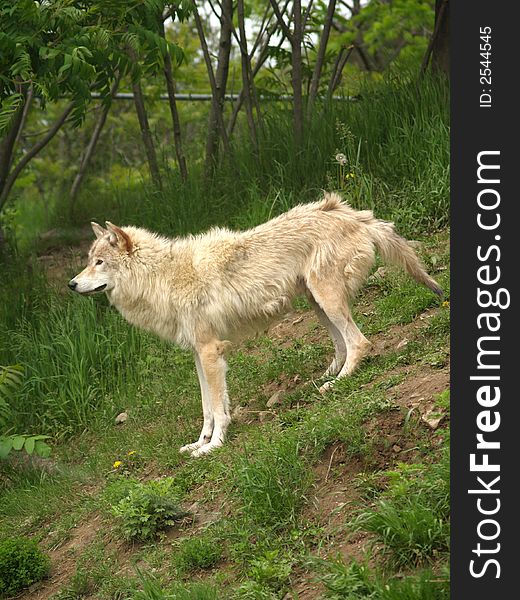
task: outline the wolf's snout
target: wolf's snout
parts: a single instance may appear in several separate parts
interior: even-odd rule
[[[74,291],[75,290],[77,286],[77,282],[73,279],[74,280],[69,281],[68,286],[70,289]]]

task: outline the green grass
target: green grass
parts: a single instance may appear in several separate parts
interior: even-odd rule
[[[446,573],[439,575],[434,573],[430,570],[422,570],[412,576],[393,579],[375,575],[367,566],[354,561],[347,565],[342,559],[330,561],[325,561],[318,563],[321,571],[319,579],[325,586],[326,592],[324,597],[331,600],[446,600],[450,597],[449,580]]]
[[[449,456],[448,447],[444,446],[438,462],[428,465],[401,465],[397,470],[386,474],[390,479],[390,484],[378,499],[374,507],[362,511],[352,524],[354,528],[374,533],[383,544],[384,551],[398,568],[414,566],[435,559],[438,554],[449,550],[450,535],[449,514],[450,510],[449,475]]]
[[[48,522],[56,532],[53,542],[65,541],[73,523],[86,518],[91,510],[104,510],[109,539],[118,539],[106,507],[119,503],[150,469],[169,475],[178,501],[201,503],[224,513],[210,529],[204,529],[169,547],[158,537],[158,545],[138,546],[135,551],[141,561],[158,569],[157,582],[160,592],[171,598],[279,598],[294,585],[293,570],[304,565],[315,547],[335,535],[309,523],[306,511],[313,493],[314,467],[331,444],[344,443],[348,457],[355,457],[371,468],[372,439],[365,426],[376,416],[397,410],[386,394],[402,377],[383,377],[394,367],[429,364],[444,346],[447,334],[448,310],[441,308],[405,348],[366,360],[353,376],[338,383],[331,393],[323,397],[312,384],[302,382],[287,397],[271,422],[233,425],[226,446],[201,461],[184,460],[177,452],[178,446],[198,433],[200,414],[197,384],[190,358],[183,352],[171,351],[161,344],[146,346],[150,365],[147,402],[130,406],[131,419],[120,428],[100,420],[90,431],[61,444],[55,456],[62,464],[81,464],[83,469],[48,476],[42,481],[28,478],[25,484],[14,475],[10,490],[4,493],[3,515],[7,523],[15,524],[21,532],[29,530],[44,538]],[[329,349],[323,345],[313,354],[301,339],[284,349],[261,337],[238,355],[230,375],[235,403],[246,405],[254,400],[254,386],[296,371],[302,363],[306,377],[327,363]],[[60,594],[66,599],[87,593],[102,598],[155,593],[133,577],[114,576],[120,568],[118,558],[105,556],[99,543],[84,551],[84,560]],[[436,507],[441,501],[437,463],[435,459],[415,469],[398,468],[395,475],[385,475],[386,485],[374,492],[372,513],[380,517],[382,500],[401,507],[408,496],[421,499],[421,506]],[[422,540],[410,509],[388,538],[380,537],[388,558],[405,551],[408,568],[432,558],[446,557],[446,544]],[[388,599],[403,594],[402,598],[440,598],[417,574],[384,588]],[[378,535],[378,528],[368,519],[361,527]],[[195,582],[210,569],[216,576],[210,581]],[[221,564],[231,565],[233,576],[223,574],[219,577]],[[366,323],[378,331],[377,312]],[[402,280],[396,279],[392,294],[398,296]],[[86,492],[85,482],[96,482],[95,490]],[[187,581],[182,585],[172,583],[180,575]],[[113,461],[121,459],[122,465],[114,470]],[[252,359],[253,371],[247,371],[248,358]],[[424,453],[432,452],[424,439]],[[413,429],[408,435],[421,435]],[[406,530],[405,542],[400,530]]]
[[[115,416],[120,392],[132,393],[139,380],[137,365],[146,343],[144,334],[133,328],[129,328],[120,316],[108,309],[105,302],[81,298],[62,298],[46,295],[34,299],[31,312],[18,321],[16,329],[2,332],[5,337],[3,355],[6,362],[16,362],[24,367],[24,384],[13,410],[13,419],[24,431],[33,428],[38,431],[57,435],[70,434],[89,428],[95,415]]]
[[[186,586],[179,584],[165,589],[157,579],[145,574],[138,572],[140,582],[142,587],[136,591],[131,597],[135,600],[219,600],[220,597],[215,587],[202,583],[196,583]]]
[[[235,493],[239,501],[244,517],[264,526],[273,527],[285,527],[296,524],[299,511],[305,500],[305,495],[312,481],[306,461],[300,454],[300,439],[286,430],[285,435],[271,438],[264,434],[253,441],[251,445],[245,446],[235,462],[233,473],[233,481]]]

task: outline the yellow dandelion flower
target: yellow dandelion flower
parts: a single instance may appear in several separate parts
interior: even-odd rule
[[[113,468],[118,468],[122,465],[122,461],[118,460],[116,460],[113,464]]]
[[[129,451],[128,454],[128,456],[132,456],[136,454],[136,451]]]
[[[442,305],[444,307],[448,308],[450,306],[450,302],[447,300],[443,302]]]

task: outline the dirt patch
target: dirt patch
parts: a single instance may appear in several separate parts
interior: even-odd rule
[[[427,309],[415,319],[409,323],[401,325],[392,325],[380,333],[370,336],[369,339],[372,343],[371,355],[380,355],[403,348],[412,340],[417,337],[421,329],[427,326],[430,319],[438,313],[438,308]]]
[[[423,367],[414,372],[413,377],[408,377],[402,382],[391,389],[392,397],[397,404],[411,408],[418,406],[425,406],[431,403],[435,397],[445,390],[449,388],[450,380],[449,366],[440,370]]]
[[[63,588],[76,571],[77,560],[86,547],[90,545],[103,526],[101,514],[95,514],[87,520],[79,524],[70,530],[70,534],[67,539],[52,547],[52,530],[49,534],[47,542],[51,544],[50,548],[47,552],[51,560],[50,572],[47,579],[30,587],[21,597],[33,600],[46,600]]]
[[[313,375],[310,380],[304,380],[298,375],[289,376],[281,373],[277,380],[266,383],[261,389],[263,397],[267,398],[267,408],[271,409],[283,403],[284,396],[302,385],[311,385],[322,376],[333,356],[332,344],[326,331],[312,310],[302,310],[289,313],[278,323],[272,326],[266,333],[272,340],[276,340],[278,346],[286,348],[291,346],[297,338],[308,344],[330,344],[330,355]],[[428,326],[430,319],[438,314],[439,308],[433,308],[425,311],[412,322],[402,325],[394,325],[380,333],[370,336],[369,340],[372,344],[369,356],[379,356],[405,348],[407,344],[419,336],[422,329]],[[238,420],[249,423],[259,420],[265,420],[275,416],[275,411],[265,411],[263,406],[246,407],[242,407],[238,410],[236,416]],[[448,387],[449,381],[448,368],[433,376],[429,390],[424,386],[424,398],[431,398]],[[412,367],[398,367],[382,375],[376,382],[403,373],[409,374]],[[400,396],[406,397],[405,390]]]
[[[298,310],[288,314],[279,322],[269,328],[268,334],[271,339],[276,340],[278,345],[283,348],[291,347],[295,339],[301,339],[310,344],[317,343],[323,344],[328,338],[325,328],[321,325],[316,315],[313,310]]]

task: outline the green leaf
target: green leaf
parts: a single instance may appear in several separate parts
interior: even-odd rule
[[[0,459],[6,459],[9,454],[12,448],[13,441],[11,437],[6,437],[0,436]]]
[[[51,452],[51,447],[47,444],[41,440],[37,440],[35,443],[35,447],[34,451],[36,455],[42,458],[47,458],[50,456]]]
[[[34,450],[35,445],[35,441],[34,437],[28,437],[25,442],[25,446],[24,447],[27,454],[32,455]]]
[[[18,435],[13,438],[13,441],[12,445],[13,449],[18,451],[22,449],[26,440],[26,437],[22,435]]]

